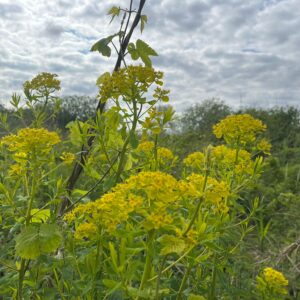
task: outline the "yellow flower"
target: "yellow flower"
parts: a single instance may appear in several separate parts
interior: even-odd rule
[[[74,161],[75,157],[76,156],[72,153],[68,152],[63,152],[61,156],[59,157],[65,162],[63,163],[70,164]]]
[[[240,115],[231,115],[222,120],[217,124],[213,126],[213,132],[217,138],[224,138],[227,143],[236,145],[237,144],[243,145],[254,142],[258,133],[262,132],[266,129],[266,125],[265,125],[259,120],[254,118],[248,114],[242,114]]]
[[[98,78],[97,83],[99,90],[99,97],[101,102],[105,102],[109,99],[113,99],[117,100],[121,96],[123,96],[123,100],[130,102],[132,98],[137,96],[136,93],[138,92],[142,93],[147,91],[152,84],[156,84],[156,86],[161,86],[162,84],[163,73],[155,70],[151,68],[143,66],[135,66],[131,65],[126,68],[123,68],[111,74],[109,73],[105,73]],[[158,100],[166,101],[168,91],[159,89],[161,90],[156,89],[156,90],[152,96]]]
[[[10,135],[6,136],[1,139],[1,144],[6,145],[10,152],[16,152],[15,157],[16,161],[22,157],[22,159],[26,157],[26,158],[30,159],[29,155],[30,156],[44,156],[48,154],[51,150],[54,145],[60,142],[60,138],[56,132],[50,132],[46,129],[42,128],[24,128],[20,130],[16,135]]]
[[[147,155],[151,155],[154,149],[154,142],[150,141],[145,141],[141,143],[140,143],[137,148],[137,152],[139,152],[143,153]]]
[[[239,175],[252,174],[254,167],[254,163],[251,159],[251,154],[245,150],[241,149],[237,152],[237,150],[229,148],[224,145],[220,145],[212,148],[212,159],[215,168],[219,171],[226,171],[224,172],[233,171]]]
[[[97,232],[97,228],[95,224],[91,223],[81,223],[83,224],[79,224],[77,227],[74,235],[76,239],[89,238],[93,237]]]
[[[286,288],[288,284],[288,281],[282,273],[270,267],[266,267],[263,271],[262,275],[257,277],[258,283],[257,288],[262,291],[269,293],[273,293],[283,295],[287,294],[287,292]]]
[[[106,194],[96,201],[80,205],[70,212],[65,215],[65,220],[70,223],[79,217],[105,229],[111,233],[116,230],[117,226],[126,221],[131,213],[139,214],[139,219],[144,221],[145,226],[155,228],[159,228],[172,222],[172,218],[166,213],[167,209],[170,205],[174,206],[179,197],[177,186],[177,180],[170,175],[160,172],[143,172],[131,177],[124,183],[119,184],[113,188],[111,192]]]
[[[256,146],[257,149],[262,152],[266,154],[270,155],[271,147],[272,147],[270,143],[265,139],[261,139],[263,140],[260,140]]]
[[[24,169],[21,164],[14,164],[10,166],[9,173],[10,176],[19,175],[23,174]]]
[[[186,180],[181,182],[181,186],[180,189],[184,198],[189,198],[194,199],[199,198],[203,198],[203,201],[212,206],[215,212],[227,212],[228,208],[225,201],[228,196],[230,195],[229,188],[225,182],[216,180],[217,179],[208,176],[206,183],[205,182],[205,176],[198,174],[192,173]],[[205,183],[206,185],[204,188]]]
[[[205,155],[201,152],[196,152],[189,154],[183,161],[184,165],[193,169],[199,170],[203,169],[203,168],[205,161]]]

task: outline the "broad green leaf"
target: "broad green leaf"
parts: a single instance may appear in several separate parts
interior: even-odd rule
[[[129,53],[130,54],[132,59],[135,60],[136,60],[140,57],[138,51],[136,49],[135,45],[133,43],[129,43],[127,48]]]
[[[59,231],[57,226],[53,224],[41,224],[37,226],[35,225],[30,225],[23,230],[16,238],[16,244],[15,248],[16,250],[16,254],[22,258],[29,259],[34,259],[44,253],[49,253],[55,251],[59,246],[61,242],[62,238],[61,234]]]
[[[164,235],[158,239],[163,248],[162,249],[160,253],[162,255],[166,255],[170,253],[172,253],[181,254],[184,250],[186,247],[185,241],[177,237],[169,235]]]
[[[101,39],[98,41],[92,46],[91,51],[97,51],[103,55],[109,57],[111,54],[111,49],[108,45],[112,40],[115,36],[119,35],[119,33],[116,34],[112,35],[111,35],[105,38]]]
[[[41,209],[43,210],[37,209],[32,209],[31,212],[31,222],[34,223],[44,223],[49,219],[50,215],[50,209]]]
[[[149,56],[156,56],[158,55],[155,50],[151,48],[148,44],[143,41],[139,39],[138,39],[136,43],[136,49],[140,57],[144,63],[147,67],[151,67],[152,65],[151,58],[150,60]]]
[[[146,43],[143,41],[139,39],[136,42],[136,48],[140,54],[144,54],[148,56],[158,56],[157,52]]]

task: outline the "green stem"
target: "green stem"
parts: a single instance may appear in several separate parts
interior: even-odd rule
[[[121,174],[123,170],[126,156],[127,147],[129,143],[130,139],[130,136],[135,133],[136,128],[138,120],[138,116],[137,109],[136,100],[133,100],[133,109],[134,111],[133,116],[133,120],[131,129],[129,132],[129,134],[125,141],[120,154],[120,159],[118,167],[116,173],[116,183],[120,180]]]
[[[36,190],[36,175],[37,177],[35,170],[33,172],[33,179],[31,185],[31,189],[29,192],[28,180],[26,175],[25,178],[25,188],[26,186],[27,195],[29,198],[25,219],[25,227],[27,227],[30,223],[31,215],[31,211],[34,198]],[[23,298],[23,283],[25,275],[26,269],[27,269],[29,265],[29,261],[26,261],[28,260],[22,258],[21,260],[21,264],[19,272],[18,286],[17,297],[18,300],[22,300]]]
[[[21,264],[19,272],[18,287],[17,296],[17,300],[22,300],[23,298],[23,283],[24,279],[25,271],[26,260],[22,258],[21,260]]]
[[[184,290],[184,288],[188,279],[190,272],[192,268],[192,264],[188,264],[190,265],[188,266],[182,279],[180,287],[177,294],[176,300],[178,300],[182,299],[182,293]]]
[[[155,300],[159,300],[160,298],[159,291],[160,285],[160,281],[161,277],[165,262],[166,262],[167,256],[166,254],[163,259],[161,263],[157,277],[156,286]]]
[[[212,283],[210,288],[209,299],[210,300],[215,300],[215,294],[216,278],[217,272],[216,263],[217,259],[216,258],[216,254],[214,257],[214,263],[212,277]]]
[[[187,234],[191,229],[198,215],[202,201],[204,197],[203,195],[198,201],[194,214],[187,228],[183,234],[183,236],[186,236]],[[205,172],[205,176],[203,186],[202,192],[204,193],[206,189],[207,182],[209,173],[209,169],[207,168]]]
[[[154,235],[155,231],[154,230],[150,230],[148,234],[147,248],[146,259],[143,273],[142,278],[139,289],[139,291],[142,291],[144,287],[150,276],[152,264],[153,257],[154,251],[153,247],[154,245]],[[139,297],[136,298],[139,299]]]
[[[158,140],[158,136],[156,133],[155,137],[154,152],[154,158],[155,162],[154,171],[157,171],[158,167],[158,157],[157,152]]]

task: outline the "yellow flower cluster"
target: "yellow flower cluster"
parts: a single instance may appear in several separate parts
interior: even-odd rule
[[[195,170],[202,170],[204,167],[205,159],[205,155],[201,152],[195,152],[190,154],[183,160],[183,164],[187,167],[189,167]]]
[[[236,149],[229,148],[224,145],[220,145],[212,148],[212,162],[214,163],[214,167],[219,171],[234,171],[237,175],[252,174],[254,167],[254,163],[251,159],[251,155],[248,151],[241,149],[237,153]]]
[[[97,84],[99,88],[99,97],[101,102],[105,102],[111,98],[117,100],[121,95],[125,101],[131,101],[132,99],[137,97],[139,93],[143,92],[147,92],[149,88],[153,83],[159,86],[163,84],[162,77],[163,79],[163,73],[148,67],[141,66],[131,66],[133,65],[123,68],[111,74],[110,73],[106,73],[99,77]],[[164,92],[162,96],[165,96]]]
[[[219,181],[212,177],[208,177],[205,181],[205,176],[198,174],[193,173],[185,180],[180,182],[180,186],[181,192],[183,197],[195,199],[199,198],[203,198],[204,201],[209,204],[212,205],[215,212],[219,212],[226,213],[228,209],[226,202],[226,200],[230,193],[228,185],[224,181]]]
[[[259,141],[256,146],[257,150],[258,150],[264,153],[269,155],[271,150],[271,145],[268,140],[264,139],[263,139]]]
[[[90,238],[94,236],[97,232],[97,227],[95,224],[91,223],[82,223],[77,226],[75,233],[75,235],[74,235],[76,239]]]
[[[167,148],[163,147],[159,147],[157,150],[157,155],[158,159],[161,164],[166,164],[166,162],[171,161],[174,159],[174,155],[171,150],[170,150]]]
[[[27,157],[30,155],[47,155],[51,150],[54,145],[60,142],[60,138],[56,132],[50,132],[46,129],[42,128],[25,128],[18,131],[17,135],[10,135],[6,136],[1,139],[1,144],[7,146],[9,151],[19,153],[21,153]]]
[[[288,293],[287,292],[286,288],[288,284],[288,281],[282,273],[272,268],[268,267],[263,270],[263,271],[262,275],[257,277],[258,281],[258,289],[262,291],[274,293],[283,295]]]
[[[63,152],[61,156],[60,157],[62,161],[66,164],[71,164],[75,159],[75,155],[73,153],[67,152]]]
[[[160,172],[142,172],[137,175],[131,177],[124,183],[117,185],[110,193],[106,194],[96,201],[80,205],[66,215],[65,220],[69,222],[75,221],[80,217],[89,223],[106,230],[111,233],[116,229],[118,225],[127,220],[130,214],[134,212],[138,215],[143,218],[145,228],[149,229],[154,228],[159,228],[171,223],[172,219],[167,210],[170,205],[174,205],[179,198],[177,187],[178,181],[170,175]],[[84,234],[84,227],[77,227],[81,230],[76,236],[87,236],[88,232]]]
[[[160,167],[165,167],[170,165],[174,161],[175,157],[171,150],[167,148],[163,147],[158,147],[157,150],[157,160],[159,164]],[[155,158],[154,146],[155,148],[154,142],[150,141],[145,141],[141,143],[140,143],[136,150],[137,153],[144,155],[150,164],[152,160],[153,162]]]
[[[137,148],[137,152],[139,152],[147,155],[151,155],[154,149],[154,142],[150,141],[145,141],[141,143],[140,143]]]
[[[56,90],[60,90],[60,81],[56,78],[59,77],[55,74],[49,73],[44,72],[44,73],[39,74],[30,81],[26,81],[23,86],[24,88],[25,93],[31,90],[35,90],[43,94],[46,90],[50,93],[52,93]]]
[[[231,115],[222,120],[217,124],[213,126],[213,132],[217,138],[224,138],[227,143],[232,144],[238,144],[243,145],[254,142],[257,134],[264,131],[266,127],[261,121],[255,118],[248,114],[241,114],[239,115]]]

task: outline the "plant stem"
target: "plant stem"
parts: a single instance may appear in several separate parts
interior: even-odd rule
[[[182,279],[180,287],[177,294],[176,300],[178,300],[182,299],[182,293],[184,289],[186,283],[189,276],[190,272],[192,268],[192,264],[188,264],[190,265],[188,266]]]
[[[198,201],[194,214],[187,228],[183,234],[183,236],[186,236],[188,232],[189,232],[193,225],[198,215],[202,201],[204,198],[204,196],[202,196]],[[207,182],[209,173],[209,169],[207,168],[205,172],[205,176],[203,186],[202,192],[204,193],[206,189]]]
[[[164,256],[164,257],[161,263],[158,274],[157,278],[156,287],[155,300],[159,300],[160,298],[159,291],[160,285],[160,281],[164,265],[166,261],[167,257],[168,256]]]
[[[145,285],[149,278],[151,270],[151,266],[154,252],[153,245],[154,247],[154,235],[155,231],[154,230],[150,230],[148,234],[147,247],[146,259],[143,273],[142,278],[139,289],[139,291],[142,291]],[[139,299],[139,296],[136,298]]]
[[[216,265],[217,258],[216,260],[216,255],[215,253],[214,260],[213,270],[212,277],[212,283],[210,288],[209,297],[208,299],[211,300],[215,300],[215,290],[217,270]]]

